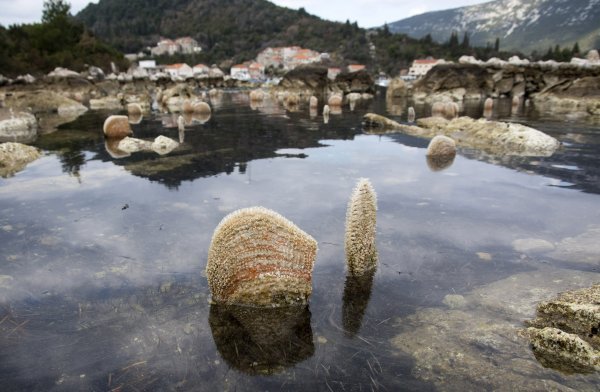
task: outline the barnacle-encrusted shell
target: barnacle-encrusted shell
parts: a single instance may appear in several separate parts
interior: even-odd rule
[[[347,264],[350,273],[355,274],[363,274],[376,268],[377,262],[377,250],[375,244],[376,220],[377,202],[376,195],[368,179],[362,178],[358,182],[352,194],[348,207],[346,217],[345,248]]]
[[[253,207],[235,211],[224,218],[215,230],[210,246],[206,271],[213,298],[217,302],[258,306],[276,306],[306,303],[312,291],[312,271],[317,250],[317,242],[309,235],[285,218],[275,212],[262,207]]]

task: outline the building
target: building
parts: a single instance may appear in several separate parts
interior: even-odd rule
[[[156,47],[151,48],[151,54],[155,56],[166,55],[164,54],[173,55],[179,51],[179,45],[172,40],[168,39],[163,39],[158,42]]]
[[[208,77],[208,74],[210,69],[207,65],[203,64],[198,64],[193,67],[193,75],[202,77],[204,76]]]
[[[348,72],[353,73],[351,72],[356,72],[361,70],[365,70],[366,68],[366,66],[361,64],[351,64],[347,66],[347,68]]]
[[[178,64],[173,64],[165,66],[165,72],[166,72],[172,77],[177,76],[185,78],[194,76],[193,75],[193,69],[188,65],[184,63],[176,63]]]
[[[300,65],[305,65],[321,61],[322,57],[321,53],[309,49],[305,49],[297,46],[292,46],[290,47],[270,47],[265,49],[258,54],[256,61],[264,67],[273,67],[287,69],[292,69]]]
[[[230,71],[230,75],[232,79],[243,80],[249,80],[250,78],[249,67],[243,64],[239,64],[231,67]]]
[[[328,67],[328,72],[327,77],[332,80],[334,80],[339,73],[341,73],[341,68],[334,67],[330,67],[329,69]]]
[[[445,63],[444,59],[438,59],[429,58],[425,59],[420,59],[414,60],[412,65],[409,70],[407,76],[415,78],[420,78],[426,75],[428,71],[436,65]]]
[[[164,38],[159,41],[156,46],[150,49],[152,56],[173,55],[178,53],[189,54],[198,53],[202,51],[201,47],[199,46],[197,41],[190,37],[181,37],[174,40]]]
[[[251,79],[260,80],[266,79],[265,78],[265,67],[259,63],[257,62],[253,62],[248,65],[249,74]]]
[[[202,51],[201,47],[199,46],[197,41],[190,37],[184,37],[180,38],[177,38],[175,41],[176,44],[179,45],[179,52],[185,54],[189,54],[198,53]]]

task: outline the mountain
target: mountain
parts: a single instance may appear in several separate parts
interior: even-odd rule
[[[337,52],[346,58],[365,63],[369,61],[369,53],[364,30],[355,24],[329,22],[307,13],[304,9],[294,10],[277,6],[265,0],[101,0],[96,4],[90,4],[76,15],[94,34],[125,52],[137,52],[148,46],[154,46],[160,37],[175,38],[189,35],[198,41],[203,49],[203,61],[215,62],[227,59],[237,61],[253,59],[261,49],[270,46],[297,45],[324,52]]]
[[[541,52],[557,45],[571,47],[577,41],[582,51],[600,47],[600,0],[497,0],[486,3],[441,11],[429,12],[388,24],[389,30],[395,33],[403,33],[416,37],[423,37],[429,34],[436,41],[447,41],[454,30],[460,35],[468,32],[471,45],[483,46],[488,43],[493,44],[498,37],[502,49],[517,50],[528,52],[535,50]]]

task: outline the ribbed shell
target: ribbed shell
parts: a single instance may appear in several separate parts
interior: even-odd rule
[[[376,223],[377,200],[375,192],[371,184],[368,179],[364,178],[359,180],[353,192],[349,202],[346,217],[345,248],[347,264],[350,274],[363,274],[376,268],[377,264],[377,250],[375,245]]]
[[[206,270],[209,284],[214,300],[222,303],[258,306],[276,306],[306,303],[312,291],[312,271],[317,250],[317,242],[310,236],[284,217],[275,212],[262,207],[253,207],[235,211],[224,218],[215,230],[210,246]]]

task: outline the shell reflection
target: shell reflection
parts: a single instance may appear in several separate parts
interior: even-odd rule
[[[311,357],[314,353],[313,337],[310,320],[311,314],[307,306],[299,306],[272,308],[260,308],[231,305],[211,305],[209,317],[209,322],[215,344],[223,359],[232,367],[240,371],[253,375],[266,375],[279,373],[285,369]]]

